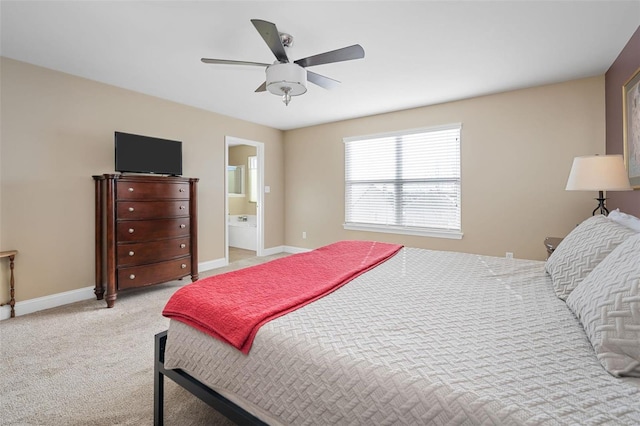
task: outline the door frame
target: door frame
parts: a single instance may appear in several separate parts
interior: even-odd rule
[[[258,172],[256,212],[257,217],[256,220],[256,256],[263,256],[264,248],[264,180],[264,143],[231,136],[225,136],[224,192],[225,196],[225,212],[224,219],[225,223],[224,227],[225,231],[225,258],[226,264],[229,264],[229,231],[228,226],[229,204],[229,200],[227,176],[227,167],[229,164],[229,147],[240,145],[246,145],[256,147],[256,152]]]

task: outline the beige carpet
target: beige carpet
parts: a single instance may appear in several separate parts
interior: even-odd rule
[[[107,309],[104,301],[84,301],[0,322],[0,425],[153,425],[153,381],[154,335],[167,329],[169,320],[161,316],[161,312],[167,300],[176,290],[190,281],[184,280],[120,293],[113,309]],[[201,401],[165,377],[165,425],[226,425],[231,423]],[[284,254],[262,258],[246,259],[233,263],[228,267],[202,274],[204,276],[225,272],[283,256]]]

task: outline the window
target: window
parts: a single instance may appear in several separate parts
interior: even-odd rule
[[[257,172],[258,167],[257,166],[257,156],[248,156],[248,163],[249,173],[248,177],[249,183],[249,202],[257,203],[257,183],[258,179]]]
[[[438,236],[448,238],[461,238],[460,199],[460,137],[461,123],[438,127],[405,131],[394,133],[344,139],[345,151],[345,229],[418,235]]]

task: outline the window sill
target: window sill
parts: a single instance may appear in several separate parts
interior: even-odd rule
[[[344,230],[349,230],[373,232],[387,233],[407,235],[423,236],[430,237],[450,239],[462,239],[463,235],[461,231],[418,228],[408,228],[377,225],[370,225],[356,224],[350,223],[352,224],[343,224]]]

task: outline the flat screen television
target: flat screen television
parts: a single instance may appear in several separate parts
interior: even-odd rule
[[[182,142],[120,132],[115,132],[115,171],[120,172],[145,173],[162,174],[176,176],[182,175]]]

